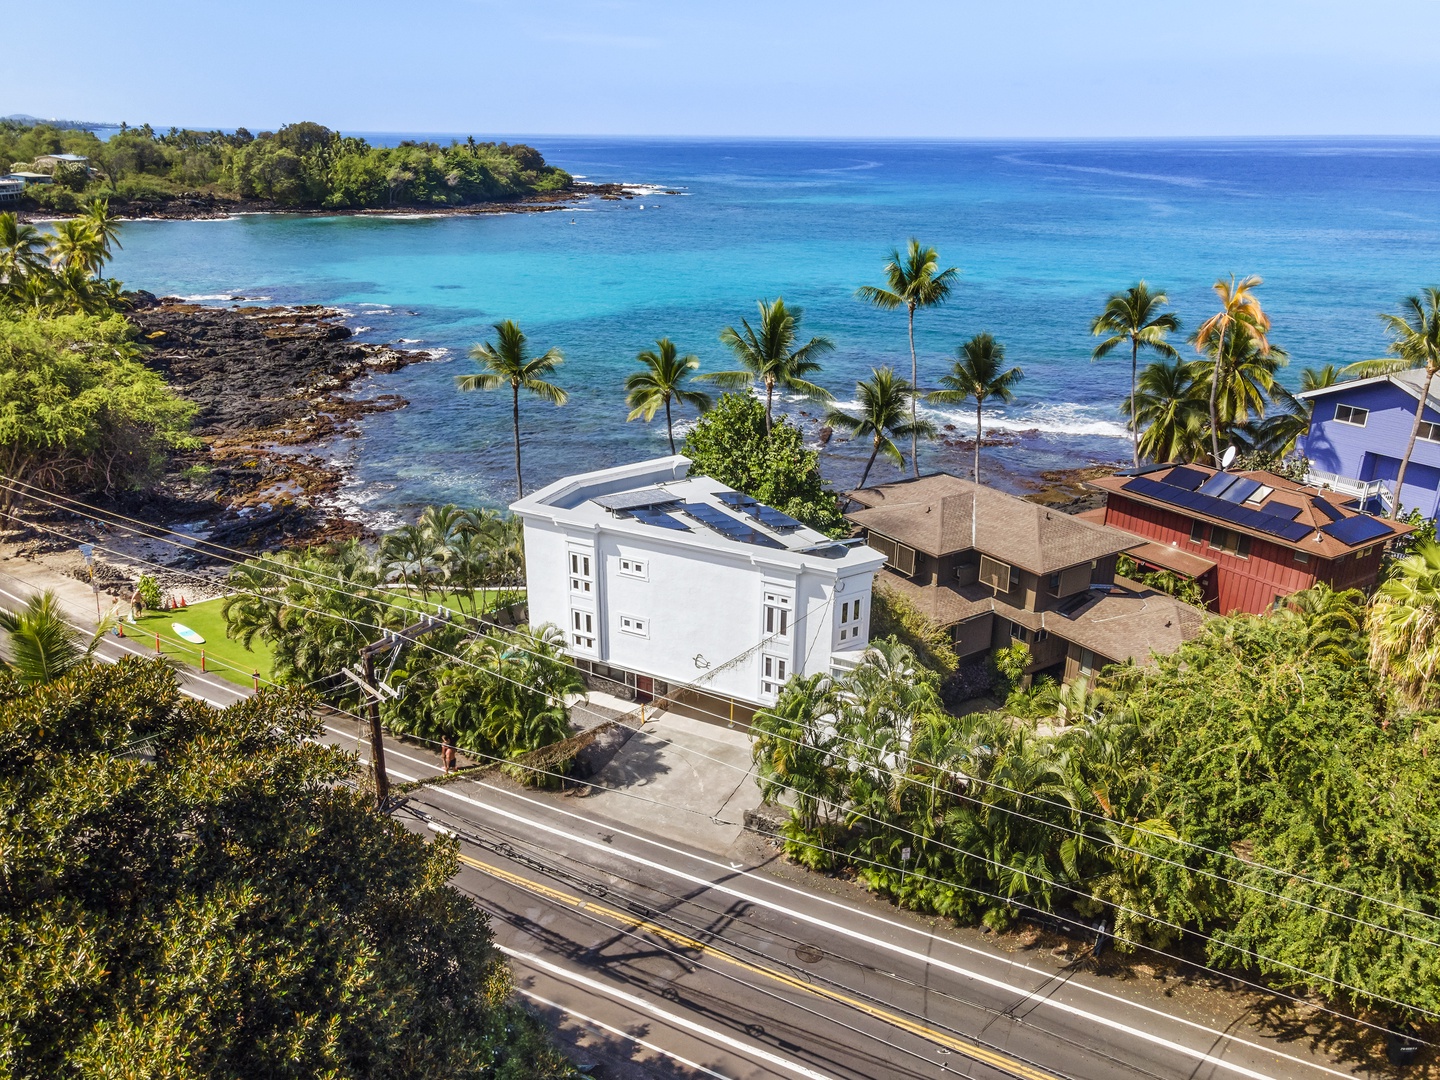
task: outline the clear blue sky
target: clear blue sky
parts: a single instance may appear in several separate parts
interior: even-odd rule
[[[1385,134],[1440,136],[1440,0],[1260,0],[1237,4],[1180,0],[1006,0],[862,4],[844,0],[547,0],[431,0],[422,4],[311,0],[198,3],[71,0],[62,6],[15,3],[7,12],[5,61],[0,67],[0,114],[260,129],[303,118],[351,131],[799,136],[923,136],[954,137]]]

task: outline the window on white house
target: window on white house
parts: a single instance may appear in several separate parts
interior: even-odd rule
[[[590,555],[576,552],[571,552],[569,556],[570,562],[570,588],[572,592],[588,595],[593,594],[593,587],[592,564]]]
[[[1366,425],[1368,417],[1368,409],[1342,404],[1337,404],[1334,418],[1338,422],[1362,427]]]
[[[621,574],[642,579],[646,578],[646,563],[642,560],[625,557],[621,557],[619,561],[619,570]]]
[[[1422,421],[1419,427],[1418,434],[1418,439],[1433,442],[1440,442],[1440,423]]]
[[[782,641],[789,639],[791,616],[791,599],[781,594],[767,593],[764,596],[764,634]]]
[[[787,678],[788,664],[787,659],[768,655],[764,655],[762,661],[762,693],[765,697],[778,695]]]
[[[839,628],[838,641],[843,643],[860,639],[864,632],[862,622],[863,600],[856,599],[841,603],[839,618]]]
[[[639,636],[648,636],[648,620],[628,615],[620,615],[620,628],[623,632]]]
[[[589,650],[594,650],[595,646],[594,625],[594,617],[593,613],[577,610],[572,610],[572,645],[578,648]]]

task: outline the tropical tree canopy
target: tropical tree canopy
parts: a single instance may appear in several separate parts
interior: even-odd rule
[[[913,389],[910,406],[912,472],[918,477],[918,441],[920,434],[916,397],[919,385],[918,362],[914,336],[914,317],[917,309],[941,305],[946,301],[959,278],[960,271],[953,267],[940,270],[938,254],[934,248],[922,245],[918,239],[911,237],[904,256],[897,250],[892,250],[884,267],[887,283],[885,287],[863,286],[857,290],[857,297],[883,310],[905,309],[907,317],[907,330],[912,369],[910,384]]]
[[[927,394],[927,401],[937,404],[963,404],[968,400],[974,400],[976,411],[976,433],[973,480],[979,482],[980,447],[983,437],[983,404],[989,398],[1008,403],[1014,400],[1013,388],[1024,378],[1020,367],[1002,369],[1006,348],[989,333],[980,333],[957,348],[957,359],[950,372],[939,380],[942,389]]]
[[[626,403],[632,409],[626,420],[644,419],[648,424],[663,407],[665,412],[667,433],[672,456],[676,453],[672,408],[674,404],[689,405],[701,413],[710,408],[713,402],[709,395],[701,391],[689,389],[685,384],[688,378],[700,365],[698,358],[692,355],[679,356],[676,346],[667,337],[656,341],[656,349],[641,352],[636,359],[646,369],[630,374],[625,381]]]
[[[515,470],[518,494],[524,494],[521,460],[520,417],[519,403],[521,391],[561,407],[568,399],[568,392],[549,380],[563,361],[563,355],[558,348],[552,348],[538,356],[530,356],[526,337],[513,320],[503,320],[493,325],[497,339],[495,343],[483,342],[472,347],[468,355],[484,369],[480,373],[455,377],[457,388],[462,391],[493,390],[509,386],[512,391],[512,416]]]
[[[1229,387],[1233,391],[1232,371],[1236,364],[1257,354],[1263,357],[1271,348],[1268,337],[1270,320],[1261,307],[1256,291],[1263,279],[1254,275],[1239,280],[1232,274],[1228,280],[1218,280],[1212,287],[1220,301],[1220,310],[1203,322],[1197,329],[1192,339],[1206,369],[1209,388],[1209,433],[1213,460],[1217,465],[1220,460],[1219,440],[1223,416],[1219,403],[1222,391]],[[1231,422],[1238,422],[1232,414]]]
[[[1129,344],[1132,358],[1130,405],[1127,416],[1135,416],[1138,373],[1138,353],[1143,348],[1169,360],[1179,355],[1167,339],[1168,334],[1178,332],[1181,324],[1177,315],[1159,310],[1168,305],[1168,296],[1162,291],[1153,291],[1143,280],[1123,292],[1111,295],[1101,313],[1091,322],[1091,335],[1105,338],[1093,349],[1092,358],[1099,361],[1122,344]],[[1138,466],[1140,459],[1138,426],[1132,425],[1134,464]]]
[[[760,319],[755,327],[742,318],[739,330],[731,325],[720,332],[720,341],[730,349],[741,366],[738,370],[711,373],[700,377],[727,389],[746,389],[758,381],[765,390],[765,419],[767,430],[773,424],[773,399],[776,388],[812,399],[825,400],[832,396],[811,379],[820,371],[819,356],[833,350],[834,344],[827,338],[817,336],[797,347],[803,313],[798,307],[787,307],[782,297],[772,301],[758,301]]]
[[[805,447],[800,430],[783,418],[770,426],[763,405],[751,394],[727,393],[700,419],[687,435],[682,452],[691,459],[693,473],[709,476],[829,535],[842,535],[848,528],[836,498],[821,474],[818,453]]]
[[[4,655],[0,660],[23,685],[34,685],[48,683],[64,676],[90,660],[104,636],[115,624],[114,616],[102,618],[91,634],[85,635],[73,625],[57,593],[48,589],[32,596],[15,611],[0,609],[0,630],[5,634]]]
[[[320,744],[313,702],[296,693],[266,693],[221,712],[182,696],[174,673],[160,662],[129,658],[116,665],[83,666],[37,690],[0,673],[0,850],[6,851],[0,917],[0,1060],[14,1077],[303,1078],[417,1077],[525,1080],[576,1075],[529,1016],[511,1000],[508,967],[494,946],[484,913],[446,882],[457,871],[457,847],[443,839],[428,841],[367,808],[366,796],[341,784],[355,772],[354,758]]]
[[[898,438],[934,437],[936,429],[931,421],[914,419],[915,386],[896,376],[892,367],[873,368],[871,378],[857,382],[858,410],[853,414],[833,407],[827,411],[825,422],[857,438],[868,438],[871,442],[871,451],[858,486],[864,488],[877,456],[882,453],[903,468],[903,454],[893,441]]]

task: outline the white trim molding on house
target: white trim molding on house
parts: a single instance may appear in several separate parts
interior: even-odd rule
[[[554,623],[565,631],[568,651],[596,673],[659,696],[679,687],[753,707],[772,703],[788,677],[834,671],[859,657],[868,644],[871,585],[886,556],[858,542],[828,537],[707,477],[689,475],[689,459],[675,456],[566,477],[511,505],[524,524],[528,604],[532,624]]]

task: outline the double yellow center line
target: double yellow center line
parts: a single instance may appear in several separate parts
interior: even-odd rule
[[[844,1005],[954,1052],[1025,1080],[1063,1080],[1056,1075],[987,1047],[930,1027],[847,994],[802,980],[783,970],[747,961],[702,942],[639,917],[569,894],[461,853],[460,862],[506,883],[567,907],[599,916],[633,929],[641,930],[688,950],[723,961],[740,969],[810,995]]]

